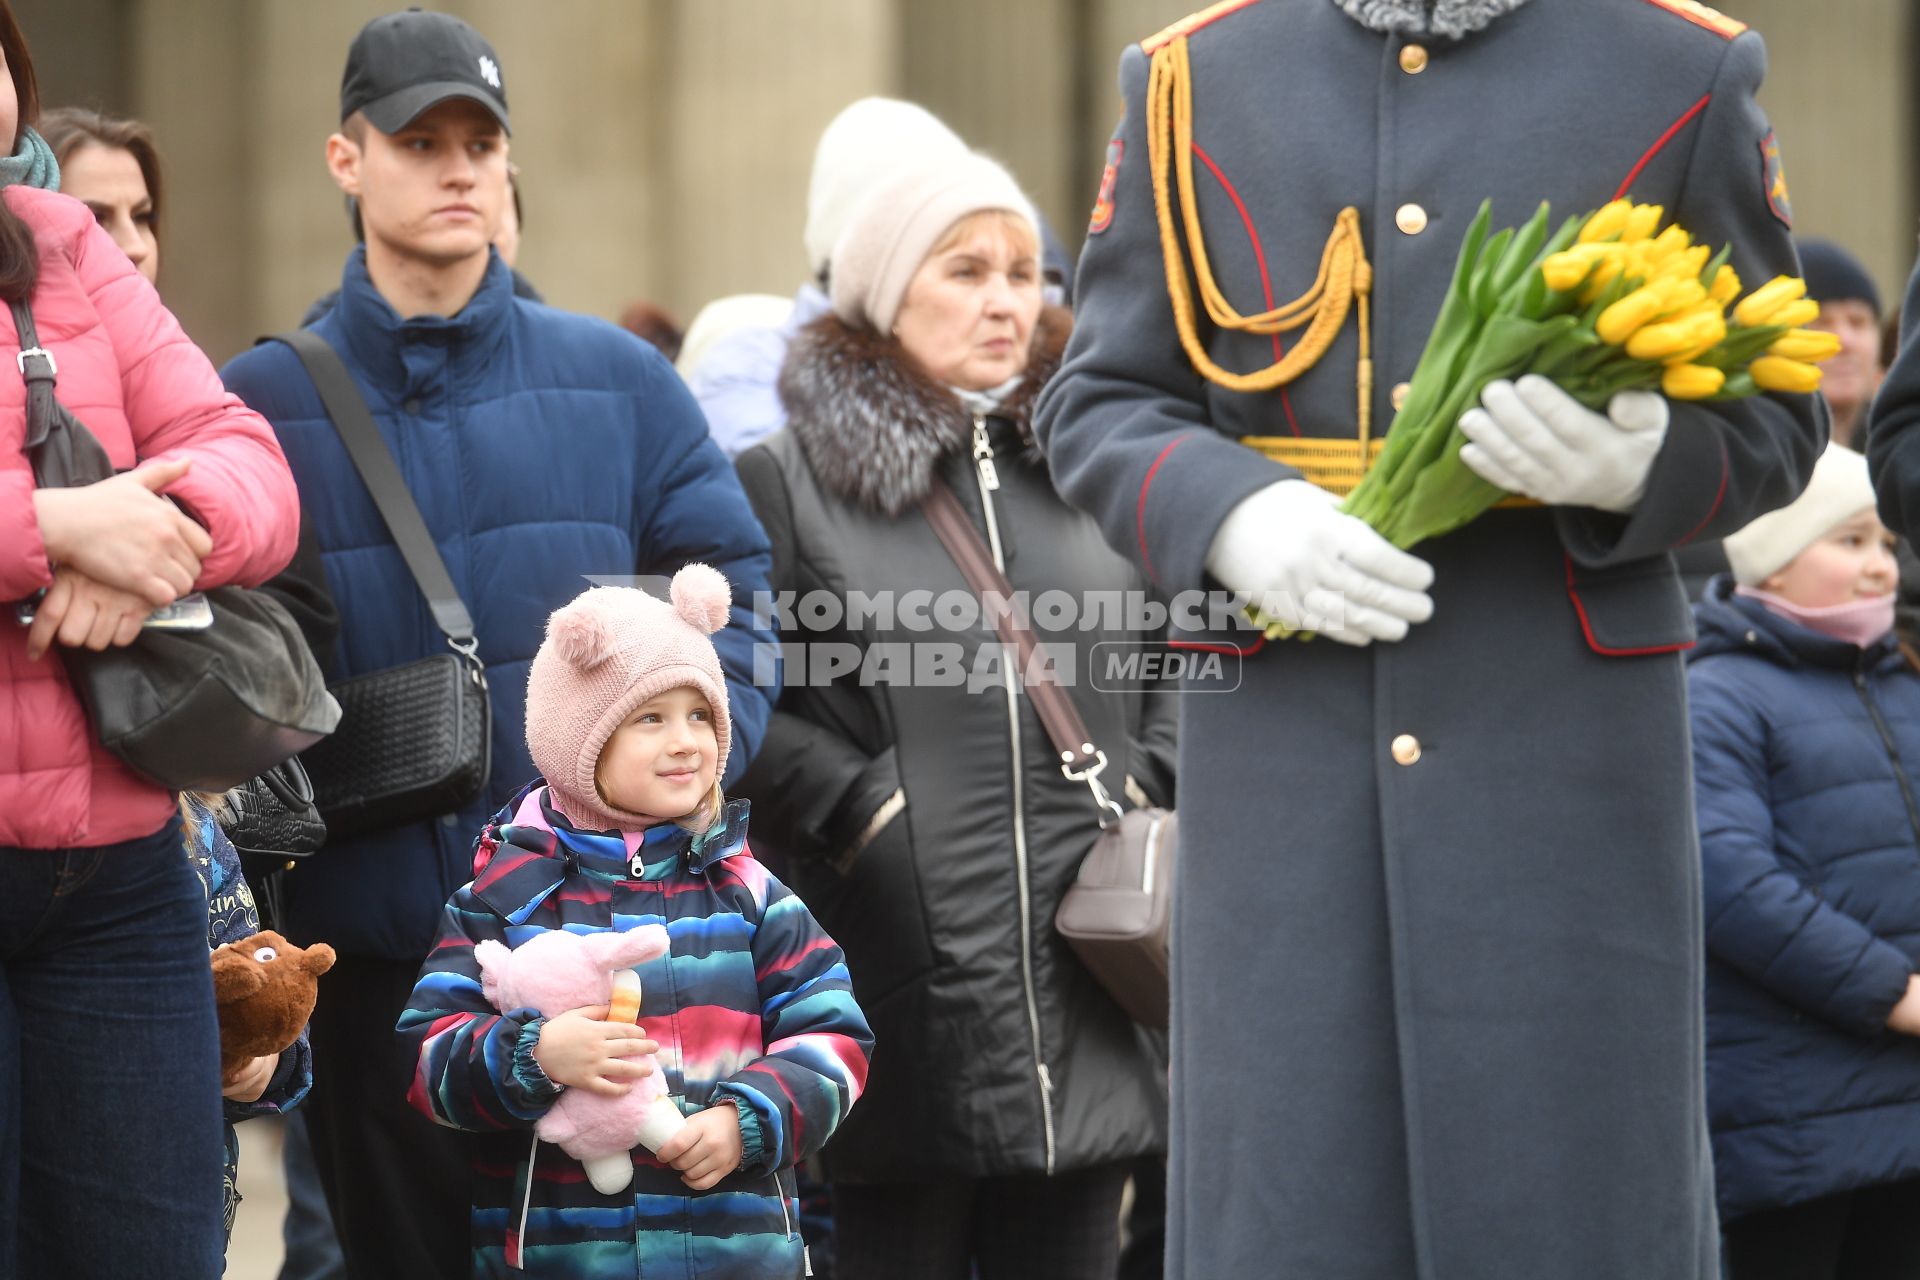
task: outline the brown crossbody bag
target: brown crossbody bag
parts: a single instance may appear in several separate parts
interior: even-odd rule
[[[1176,813],[1157,807],[1123,811],[1099,781],[1108,759],[1089,738],[1084,722],[1066,692],[1057,682],[1021,681],[1060,759],[1063,776],[1087,783],[1097,814],[1098,833],[1055,915],[1055,926],[1096,979],[1132,1018],[1148,1027],[1165,1028],[1169,1020],[1169,925],[1177,831]],[[920,508],[976,595],[1011,601],[1015,592],[950,488],[937,475]],[[991,609],[1001,642],[1014,651],[1024,674],[1038,643],[1033,631],[1008,608]]]

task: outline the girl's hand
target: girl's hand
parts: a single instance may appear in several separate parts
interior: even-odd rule
[[[222,1074],[223,1098],[242,1103],[253,1103],[261,1097],[271,1080],[279,1061],[278,1055],[267,1055],[254,1058],[229,1072]]]
[[[65,566],[56,570],[53,583],[38,606],[27,639],[27,657],[36,661],[52,643],[96,651],[129,645],[139,636],[143,624],[153,609],[143,597],[105,584]]]
[[[89,485],[72,488],[35,488],[33,498],[36,518],[49,560],[56,566],[69,565],[102,584],[140,595],[154,607],[164,606],[190,591],[213,544],[206,530],[159,494],[189,471],[189,458],[142,464],[131,472]]]
[[[686,1125],[666,1141],[655,1154],[658,1159],[681,1173],[684,1183],[696,1191],[708,1190],[739,1167],[743,1154],[743,1140],[740,1128],[737,1103],[723,1103],[688,1116]]]
[[[604,1022],[608,1007],[604,1005],[574,1009],[546,1021],[532,1055],[548,1078],[555,1083],[613,1097],[622,1096],[631,1090],[631,1082],[653,1073],[653,1063],[645,1059],[659,1050],[656,1042],[646,1038],[643,1030],[631,1024]]]
[[[1887,1025],[1892,1031],[1912,1036],[1920,1036],[1920,973],[1909,977],[1907,991],[1888,1016]]]

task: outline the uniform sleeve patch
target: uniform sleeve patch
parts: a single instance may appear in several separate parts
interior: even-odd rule
[[[1775,133],[1771,131],[1759,142],[1762,162],[1762,184],[1769,209],[1782,224],[1791,229],[1792,217],[1788,186],[1779,145]]]
[[[1647,0],[1652,3],[1690,21],[1727,39],[1732,39],[1747,31],[1747,25],[1695,0]]]
[[[1124,151],[1124,139],[1116,137],[1109,142],[1104,169],[1089,224],[1088,234],[1096,234],[1106,231],[1111,224],[1114,214],[1114,195],[1119,170]]]

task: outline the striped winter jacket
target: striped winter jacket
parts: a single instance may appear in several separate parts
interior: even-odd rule
[[[491,822],[476,844],[475,878],[447,903],[438,939],[396,1030],[419,1053],[409,1101],[439,1123],[484,1134],[477,1148],[473,1243],[475,1276],[535,1275],[719,1280],[801,1275],[805,1261],[793,1197],[792,1166],[824,1144],[863,1090],[873,1037],[853,995],[843,955],[796,896],[754,859],[746,847],[747,804],[737,800],[702,839],[672,824],[632,833],[587,834],[571,828],[537,783],[525,789]],[[634,1184],[614,1197],[596,1193],[578,1162],[530,1132],[559,1092],[532,1057],[544,1021],[529,1009],[496,1011],[482,992],[473,946],[490,937],[513,947],[545,930],[627,930],[651,922],[666,926],[671,953],[638,967],[643,990],[640,1023],[656,1042],[671,1094],[688,1114],[724,1098],[737,1101],[743,1136],[742,1167],[708,1192],[692,1193],[676,1173],[636,1148]]]

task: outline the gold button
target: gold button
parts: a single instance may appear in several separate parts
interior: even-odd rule
[[[1427,68],[1429,57],[1427,50],[1422,45],[1410,44],[1403,47],[1399,53],[1399,63],[1402,70],[1408,74],[1418,74]]]
[[[1409,734],[1402,734],[1393,739],[1390,750],[1395,761],[1404,766],[1411,766],[1420,759],[1422,752],[1421,745],[1417,738]]]
[[[1415,203],[1408,203],[1399,207],[1395,215],[1395,223],[1399,230],[1410,236],[1420,234],[1428,224],[1428,216],[1425,210]]]
[[[1390,401],[1392,408],[1396,411],[1401,409],[1411,390],[1410,383],[1405,381],[1394,384],[1390,392]]]

